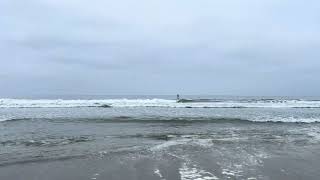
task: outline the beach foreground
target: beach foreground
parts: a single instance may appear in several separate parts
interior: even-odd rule
[[[314,147],[314,149],[304,152],[280,152],[277,154],[268,154],[272,157],[258,159],[259,161],[252,164],[248,164],[248,158],[253,155],[242,155],[243,157],[239,159],[239,155],[243,153],[230,155],[228,151],[224,155],[220,153],[216,154],[211,152],[193,152],[185,153],[186,151],[180,150],[183,157],[167,152],[161,152],[157,154],[150,153],[122,153],[115,155],[106,155],[100,158],[61,159],[52,161],[48,160],[11,165],[0,168],[0,179],[13,179],[20,180],[29,179],[54,180],[59,179],[78,180],[97,179],[120,180],[126,179],[141,180],[152,180],[175,179],[187,180],[192,179],[202,180],[219,179],[286,179],[290,180],[307,179],[318,179],[320,174],[318,170],[320,160],[319,147]],[[229,159],[227,167],[219,163],[227,163],[223,159]]]

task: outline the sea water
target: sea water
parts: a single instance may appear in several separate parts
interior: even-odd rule
[[[319,157],[320,127],[320,102],[318,97],[226,97],[206,96],[211,102],[199,102],[177,103],[173,96],[107,96],[98,97],[80,96],[69,98],[58,98],[0,99],[0,179],[100,179],[193,179],[306,179],[317,179],[319,172],[317,168]],[[25,177],[15,173],[18,169],[25,171]],[[190,96],[186,98],[205,98],[202,96]],[[48,173],[39,173],[39,169]]]

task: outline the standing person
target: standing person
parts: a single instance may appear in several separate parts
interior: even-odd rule
[[[180,97],[178,93],[177,95],[177,101],[181,100],[180,99]]]

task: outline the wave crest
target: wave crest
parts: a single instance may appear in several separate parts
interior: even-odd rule
[[[44,99],[40,100],[18,99],[0,99],[0,108],[68,108],[91,107],[156,107],[160,107],[183,108],[320,108],[320,101],[316,100],[285,100],[263,99],[251,100],[253,99],[245,100],[215,100],[202,102],[194,101],[196,102],[178,103],[174,100],[162,99],[115,99],[93,100],[66,100],[58,99],[54,100]]]

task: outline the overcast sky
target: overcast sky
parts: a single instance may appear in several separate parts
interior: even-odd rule
[[[0,0],[0,97],[54,94],[173,94],[177,93],[186,94],[240,95],[320,95],[320,2],[316,0],[148,0],[29,0]]]

